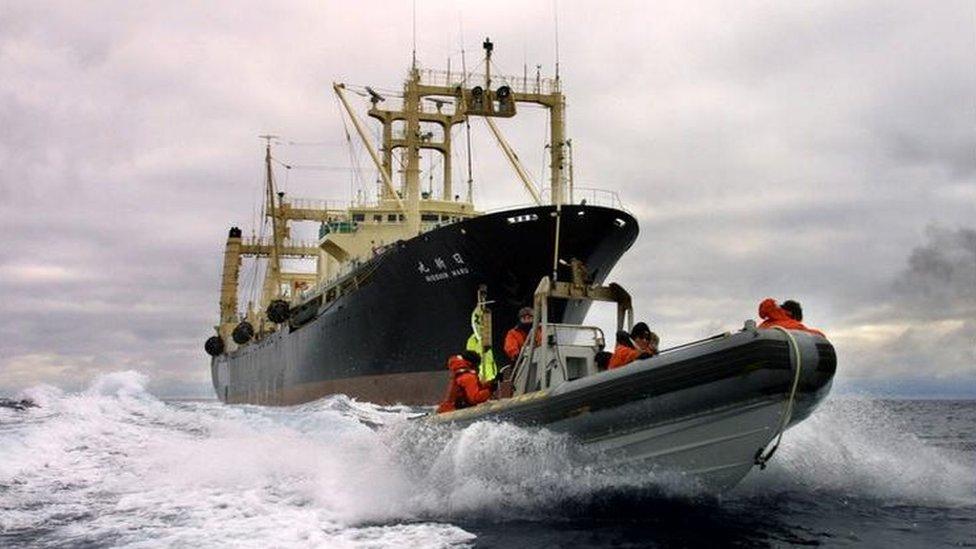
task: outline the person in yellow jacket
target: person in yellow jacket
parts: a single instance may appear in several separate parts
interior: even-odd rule
[[[482,337],[484,320],[484,309],[481,307],[476,307],[473,312],[471,317],[472,335],[467,339],[466,349],[478,354],[480,358],[479,373],[479,379],[484,383],[489,383],[497,377],[497,368],[490,343],[485,344]]]

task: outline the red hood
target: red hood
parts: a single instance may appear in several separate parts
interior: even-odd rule
[[[765,298],[759,305],[758,313],[760,318],[772,320],[787,320],[792,318],[787,311],[779,306],[773,298]]]
[[[474,370],[474,366],[460,355],[454,355],[449,358],[448,363],[448,367],[452,372],[456,374],[462,370]]]

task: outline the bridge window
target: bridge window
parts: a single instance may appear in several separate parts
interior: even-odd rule
[[[523,215],[515,216],[507,218],[507,222],[510,224],[514,224],[538,220],[537,214],[527,214]]]
[[[395,214],[388,214],[387,217],[387,221],[390,222],[396,222],[397,220],[397,215]]]

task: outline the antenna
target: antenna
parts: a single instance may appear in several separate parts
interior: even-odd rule
[[[467,203],[473,202],[473,187],[472,166],[471,143],[471,137],[470,118],[465,112],[466,145],[467,161]],[[462,85],[466,87],[467,77],[466,60],[463,33],[463,25],[459,17],[459,21],[461,44],[461,49],[462,71],[463,75],[462,80]]]
[[[559,34],[558,11],[558,5],[557,0],[553,0],[553,12],[555,35],[555,80],[559,81],[559,69],[560,65],[559,58]]]
[[[486,89],[490,89],[491,87],[490,69],[491,61],[491,57],[493,49],[493,44],[490,40],[490,38],[486,37],[483,43],[483,48],[485,51],[485,65],[486,69],[485,83]]]
[[[417,25],[416,8],[416,0],[413,0],[412,7],[412,67],[415,71],[417,67],[416,46]]]

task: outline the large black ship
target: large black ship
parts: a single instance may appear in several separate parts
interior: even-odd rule
[[[473,74],[427,71],[412,67],[401,96],[387,98],[367,87],[360,93],[372,103],[366,114],[382,124],[381,147],[377,151],[345,94],[353,87],[336,84],[333,88],[374,163],[381,186],[375,201],[338,208],[326,202],[288,198],[275,187],[270,136],[266,150],[266,214],[271,226],[270,238],[243,238],[240,229],[231,228],[225,253],[221,294],[221,321],[206,345],[216,393],[223,402],[280,405],[303,403],[335,392],[378,403],[434,404],[444,388],[446,356],[463,349],[472,331],[471,318],[479,293],[491,303],[490,341],[501,342],[518,309],[530,302],[539,278],[554,274],[567,276],[571,263],[586,265],[590,282],[599,285],[637,237],[636,219],[622,209],[613,193],[573,188],[571,144],[564,136],[565,101],[558,79],[497,77],[490,73],[492,44],[485,40],[485,72],[473,86]],[[493,213],[478,213],[471,201],[470,171],[466,199],[454,193],[451,168],[453,128],[470,131],[470,118],[483,117],[534,204]],[[519,103],[529,103],[549,110],[549,189],[539,191],[492,119],[513,117]],[[267,259],[261,302],[241,309],[237,298],[241,257]],[[420,191],[420,151],[442,155],[443,185],[439,193]],[[582,322],[589,302],[570,302],[549,312],[550,322]],[[307,221],[320,223],[320,237],[314,245],[291,240],[289,222]],[[315,259],[315,272],[284,272],[282,258]],[[403,179],[396,186],[392,178],[398,160]],[[387,100],[401,103],[389,110],[380,107]]]
[[[472,331],[470,319],[479,286],[484,285],[492,302],[493,341],[501,342],[521,306],[531,302],[537,280],[551,272],[556,207],[544,206],[489,214],[437,229],[410,240],[397,243],[341,281],[349,290],[328,301],[315,300],[296,310],[289,322],[260,340],[213,359],[213,383],[222,401],[264,404],[290,404],[312,400],[326,394],[340,393],[375,402],[434,403],[443,393],[446,357],[461,350]],[[635,218],[620,210],[589,206],[563,206],[562,211],[560,256],[579,259],[588,264],[594,282],[601,282],[638,233]],[[580,323],[587,311],[587,301],[563,308],[549,313],[553,322]]]

